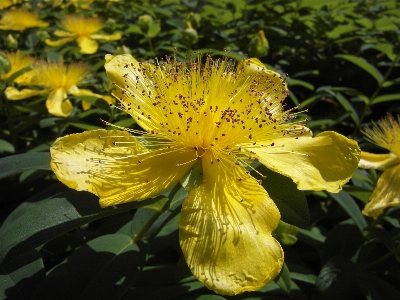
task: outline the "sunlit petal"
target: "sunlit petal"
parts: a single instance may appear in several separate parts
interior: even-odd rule
[[[383,172],[383,173],[378,180],[377,185],[372,194],[369,201],[362,212],[366,215],[370,217],[375,217],[379,215],[385,208],[397,205],[400,205],[400,165],[390,168]]]
[[[72,188],[78,190],[88,191],[100,197],[100,205],[104,207],[135,200],[144,199],[158,194],[177,182],[191,167],[196,160],[193,151],[170,147],[154,150],[148,150],[141,146],[136,138],[126,131],[115,131],[97,130],[65,136],[59,139],[54,143],[51,149],[51,166],[60,181]]]
[[[203,158],[203,171],[204,181],[199,187],[191,191],[184,203],[179,221],[180,235],[180,242],[186,261],[194,275],[209,288],[220,294],[233,295],[246,291],[257,290],[272,280],[278,275],[283,263],[283,252],[278,242],[271,236],[271,232],[275,229],[279,222],[280,216],[279,211],[264,189],[240,167],[234,165],[229,157],[222,158],[219,163],[207,153]],[[215,161],[212,165],[211,160]]]
[[[72,41],[76,38],[72,37],[65,37],[67,38],[58,39],[60,40],[53,41],[49,39],[46,39],[45,42],[47,45],[52,46],[59,46]]]
[[[76,35],[76,34],[62,30],[57,30],[54,32],[54,36],[55,35],[59,37],[75,37]]]
[[[259,161],[267,167],[276,172],[291,178],[301,190],[326,190],[330,192],[338,192],[341,188],[351,177],[357,167],[360,155],[360,150],[356,142],[334,132],[327,131],[321,133],[314,137],[302,136],[297,139],[294,137],[282,137],[274,142],[274,145],[266,148],[247,148],[247,150],[255,152],[258,156]]]
[[[77,38],[77,42],[80,49],[80,52],[84,54],[92,54],[96,52],[98,48],[98,43],[94,40],[90,38],[85,36],[82,36]]]
[[[359,164],[359,168],[385,170],[395,165],[400,164],[400,160],[396,155],[392,153],[384,154],[375,154],[362,151],[361,154],[361,158]]]
[[[94,34],[90,35],[90,38],[95,39],[106,40],[110,41],[114,40],[118,40],[121,39],[122,35],[119,33],[115,33],[117,34],[110,35],[98,34]]]
[[[49,112],[50,113],[56,116],[64,117],[68,117],[70,114],[72,110],[72,105],[70,101],[68,100],[63,100],[67,98],[67,94],[63,88],[59,88],[52,91],[50,93],[46,101],[46,106]]]
[[[14,87],[10,86],[6,88],[5,93],[7,99],[12,100],[20,100],[32,97],[34,96],[48,94],[49,92],[49,90],[35,90],[27,89],[19,90]]]

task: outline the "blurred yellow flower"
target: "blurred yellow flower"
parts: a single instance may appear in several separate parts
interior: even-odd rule
[[[38,15],[34,12],[29,11],[24,9],[17,9],[13,10],[9,10],[4,12],[0,21],[0,29],[5,30],[23,31],[29,28],[38,27],[45,27],[49,26],[49,23],[43,22],[40,20]]]
[[[88,75],[88,70],[86,66],[80,63],[71,64],[67,66],[60,62],[41,62],[34,66],[33,70],[29,72],[30,78],[29,82],[25,82],[22,84],[42,87],[42,89],[27,89],[19,90],[11,86],[6,88],[5,93],[6,97],[10,100],[20,100],[39,95],[48,95],[46,103],[47,108],[50,113],[56,116],[64,117],[68,117],[72,110],[72,104],[67,98],[67,94],[71,94],[75,96],[93,96],[104,99],[110,104],[114,102],[113,98],[109,96],[104,96],[96,94],[89,90],[77,88],[80,81]],[[83,110],[90,108],[90,103],[82,101]]]
[[[242,62],[237,66],[229,58],[214,60],[208,55],[203,65],[200,57],[187,63],[168,59],[157,64],[139,63],[130,55],[107,56],[105,67],[109,78],[117,88],[114,95],[120,102],[120,108],[132,116],[145,131],[129,130],[99,130],[70,135],[57,139],[51,148],[51,166],[60,181],[72,188],[91,192],[100,197],[100,205],[104,207],[154,196],[175,184],[197,163],[201,163],[203,180],[199,186],[191,190],[183,203],[179,220],[180,244],[187,263],[195,276],[210,289],[222,294],[230,295],[256,290],[273,280],[280,272],[284,257],[281,245],[270,235],[280,221],[279,210],[260,183],[264,177],[261,173],[258,181],[250,175],[251,163],[258,161],[273,170],[293,179],[300,189],[339,191],[358,166],[360,152],[357,143],[333,132],[324,132],[313,138],[311,131],[299,122],[285,123],[296,117],[290,110],[285,112],[283,102],[288,93],[285,80],[276,73],[266,69],[262,63],[253,59]]]
[[[368,169],[372,168],[384,171],[378,180],[376,187],[371,195],[368,203],[363,210],[363,214],[372,217],[377,217],[385,208],[400,204],[400,115],[397,116],[397,122],[392,115],[388,114],[385,118],[379,120],[377,124],[375,122],[373,128],[367,128],[363,130],[366,139],[375,144],[390,151],[388,154],[375,154],[362,151],[359,167]]]
[[[20,50],[15,51],[17,52],[10,52],[12,53],[6,52],[5,54],[8,59],[10,62],[11,67],[10,71],[2,75],[1,76],[1,80],[5,81],[6,80],[12,75],[17,72],[25,68],[30,66],[34,63],[36,59],[34,57],[30,56],[25,56],[21,55]],[[27,73],[24,73],[16,78],[14,81],[15,82],[19,84],[23,84],[23,83],[28,81],[29,80]]]
[[[0,9],[3,9],[13,5],[18,4],[22,2],[22,0],[0,0]]]
[[[117,40],[121,39],[121,34],[117,33],[112,35],[107,35],[95,34],[104,27],[103,23],[100,18],[96,17],[87,17],[76,15],[69,15],[62,21],[60,25],[64,30],[58,30],[54,32],[55,35],[62,38],[56,41],[53,41],[49,39],[46,39],[46,44],[52,46],[58,46],[76,40],[80,49],[80,52],[84,54],[92,54],[96,52],[98,48],[98,44],[94,39],[111,40]]]

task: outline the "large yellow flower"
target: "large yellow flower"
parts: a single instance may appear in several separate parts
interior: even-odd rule
[[[99,130],[70,135],[58,139],[51,148],[51,166],[59,179],[71,188],[88,191],[100,196],[100,205],[104,207],[154,196],[178,182],[197,162],[202,164],[203,181],[198,187],[191,190],[184,201],[179,222],[181,247],[187,263],[195,276],[209,288],[221,294],[232,295],[261,288],[279,274],[283,263],[283,250],[271,233],[279,224],[280,214],[276,206],[257,180],[250,175],[251,162],[258,161],[275,171],[290,177],[303,189],[339,191],[355,170],[359,160],[359,149],[357,143],[333,132],[324,132],[313,138],[309,129],[298,123],[284,123],[294,118],[290,111],[284,111],[283,101],[288,93],[285,82],[277,73],[268,70],[257,60],[249,60],[236,65],[227,59],[213,60],[208,55],[204,64],[197,60],[186,63],[168,59],[158,64],[139,63],[130,55],[106,56],[105,67],[109,78],[118,87],[114,95],[121,101],[121,108],[131,115],[146,132],[131,131],[135,136],[126,131],[110,130]]]
[[[68,117],[72,110],[72,104],[67,98],[67,94],[71,94],[77,96],[93,96],[104,99],[110,104],[115,101],[109,96],[104,96],[96,94],[89,90],[85,89],[79,89],[77,84],[88,75],[88,70],[86,66],[80,63],[71,64],[67,66],[60,62],[42,62],[34,66],[33,70],[29,72],[28,71],[29,81],[22,84],[42,87],[42,89],[27,89],[19,90],[11,86],[6,88],[5,95],[10,100],[20,100],[39,95],[48,95],[46,103],[47,108],[50,113],[56,116],[64,117]],[[88,109],[91,104],[83,100],[82,104],[84,110]]]
[[[368,128],[364,129],[364,133],[367,139],[371,142],[390,151],[388,154],[375,154],[362,151],[359,166],[362,168],[383,170],[384,171],[378,180],[377,185],[369,199],[370,200],[363,210],[363,214],[372,217],[377,217],[385,208],[400,204],[400,116],[397,116],[397,122],[392,115],[388,114],[386,118],[379,120],[372,129]]]
[[[25,68],[30,66],[35,62],[35,58],[31,56],[27,55],[25,56],[21,55],[20,50],[16,50],[18,51],[10,53],[5,53],[6,56],[10,62],[11,67],[10,71],[2,75],[1,76],[1,80],[7,80],[10,76],[19,71]],[[17,77],[14,81],[15,82],[21,84],[28,81],[27,75],[25,75],[26,73]]]
[[[98,44],[94,39],[111,40],[116,40],[121,39],[121,34],[117,33],[112,35],[107,35],[95,34],[104,27],[103,23],[100,18],[96,17],[87,17],[76,15],[68,15],[61,23],[61,27],[65,30],[58,30],[54,32],[55,36],[62,37],[59,41],[53,41],[49,39],[46,39],[46,44],[52,46],[58,46],[76,40],[80,49],[80,52],[84,54],[92,54],[96,52],[98,48]]]
[[[4,30],[8,30],[23,31],[29,28],[38,27],[45,27],[49,26],[49,23],[43,22],[40,20],[38,15],[34,12],[29,11],[24,9],[16,9],[14,10],[9,10],[4,12],[0,21],[0,29]]]

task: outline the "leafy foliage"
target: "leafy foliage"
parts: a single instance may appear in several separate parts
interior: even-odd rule
[[[0,48],[9,52],[19,49],[25,54],[49,61],[62,60],[66,63],[81,61],[90,67],[92,72],[83,82],[83,87],[101,95],[110,95],[113,87],[105,75],[103,55],[130,53],[140,61],[174,55],[181,60],[195,52],[220,56],[228,53],[233,58],[241,60],[250,52],[279,73],[286,74],[290,93],[288,107],[302,106],[299,117],[308,119],[308,126],[315,133],[326,130],[333,130],[357,140],[362,150],[380,152],[378,148],[363,139],[360,129],[388,113],[400,114],[400,4],[394,0],[366,1],[264,0],[184,0],[92,1],[89,10],[71,1],[62,1],[62,5],[55,6],[56,1],[38,1],[22,1],[14,6],[36,11],[51,26],[44,28],[31,28],[24,31],[0,30]],[[154,198],[103,209],[98,206],[98,199],[91,194],[73,191],[61,185],[49,167],[49,148],[56,138],[68,134],[105,127],[99,118],[118,126],[138,128],[131,117],[99,98],[88,96],[71,96],[74,109],[68,118],[54,117],[47,112],[45,105],[46,96],[37,96],[18,101],[7,101],[4,92],[8,86],[20,87],[15,79],[30,69],[26,68],[0,81],[0,226],[0,299],[226,299],[208,290],[193,277],[184,260],[180,251],[177,221],[181,204],[190,189],[195,188],[201,179],[198,166],[187,174],[180,185]],[[291,181],[262,167],[255,166],[259,172],[266,175],[263,185],[280,209],[283,221],[301,228],[298,232],[291,227],[281,227],[276,235],[285,250],[285,265],[277,279],[258,291],[230,297],[234,299],[400,299],[400,238],[399,207],[392,207],[375,219],[364,217],[361,212],[377,182],[379,171],[358,170],[340,193],[314,192],[299,192]],[[45,40],[52,37],[63,17],[72,13],[88,16],[96,14],[104,20],[103,34],[122,33],[122,39],[114,41],[99,40],[100,47],[95,54],[81,54],[75,42],[56,47],[46,45]],[[11,69],[5,53],[0,53],[0,76]],[[268,47],[257,52],[255,46],[261,30],[265,35]],[[88,111],[81,108],[82,100],[92,105]]]

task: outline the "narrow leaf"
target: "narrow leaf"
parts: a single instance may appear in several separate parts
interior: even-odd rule
[[[4,178],[24,171],[31,170],[51,170],[50,165],[50,152],[29,152],[29,153],[14,155],[5,157],[0,160],[0,178]]]
[[[377,80],[378,84],[382,83],[383,81],[383,77],[381,73],[374,66],[369,63],[363,58],[351,55],[343,54],[339,54],[334,56],[337,58],[342,58],[358,66],[367,72]]]

